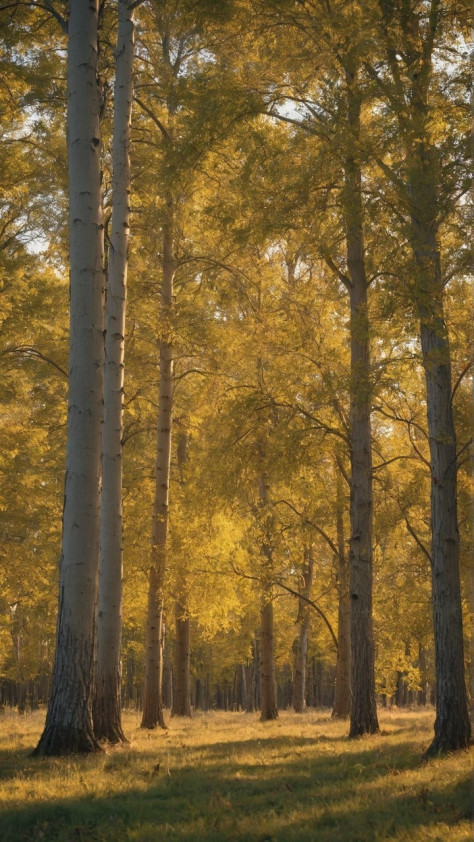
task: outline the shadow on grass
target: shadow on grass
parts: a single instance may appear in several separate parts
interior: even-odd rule
[[[351,842],[390,839],[400,827],[415,839],[423,839],[415,833],[427,826],[444,823],[447,830],[468,815],[469,783],[453,783],[431,791],[419,786],[405,793],[390,792],[392,777],[421,768],[419,752],[412,743],[398,744],[396,749],[362,743],[360,750],[318,755],[315,739],[281,737],[214,744],[191,750],[196,756],[195,762],[186,759],[187,746],[183,746],[175,768],[152,773],[163,750],[111,754],[98,770],[93,757],[72,760],[72,766],[84,776],[100,774],[106,793],[88,793],[82,797],[62,798],[60,794],[48,803],[26,803],[0,812],[0,837],[3,842],[72,842],[78,840],[95,842],[159,842],[170,839],[180,842],[271,842]],[[21,777],[30,779],[33,787],[35,777],[47,776],[50,769],[56,776],[61,765],[69,760],[31,759],[24,752],[2,753],[0,757],[0,766],[4,778],[21,769]],[[310,742],[315,751],[310,757],[293,756],[274,762],[258,762],[258,749],[295,751],[307,747]]]

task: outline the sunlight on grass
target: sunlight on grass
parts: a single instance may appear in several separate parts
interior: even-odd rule
[[[380,712],[382,734],[353,741],[347,740],[347,723],[331,720],[328,712],[310,711],[300,716],[284,711],[276,722],[260,723],[257,715],[216,712],[196,715],[192,720],[169,719],[168,731],[141,731],[137,713],[124,712],[124,727],[131,743],[94,756],[36,759],[28,757],[42,729],[44,712],[19,716],[12,711],[0,714],[0,769],[1,787],[0,838],[5,842],[11,840],[148,842],[160,840],[237,840],[257,842],[295,842],[301,840],[356,842],[369,840],[461,842],[471,838],[469,822],[469,758],[466,752],[424,763],[421,755],[431,740],[434,712]]]

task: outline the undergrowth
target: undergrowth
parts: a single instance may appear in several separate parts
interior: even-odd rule
[[[196,714],[192,720],[169,719],[168,731],[141,731],[138,714],[125,711],[122,724],[131,744],[96,755],[36,759],[29,756],[41,733],[45,711],[19,716],[14,712],[0,713],[0,839],[4,842],[153,842],[172,840],[179,842],[321,842],[459,842],[470,839],[469,756],[464,752],[424,762],[421,756],[432,739],[433,711],[380,712],[381,734],[357,740],[347,739],[347,723],[330,720],[329,712],[311,711],[298,715],[283,711],[275,722],[260,723],[256,714],[212,712]]]

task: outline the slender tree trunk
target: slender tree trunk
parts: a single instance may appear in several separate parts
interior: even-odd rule
[[[419,319],[422,355],[426,386],[426,398],[431,470],[431,524],[432,540],[431,561],[436,680],[436,717],[434,738],[426,754],[433,755],[469,746],[471,732],[468,711],[464,667],[463,630],[459,562],[459,539],[457,509],[457,466],[456,439],[452,407],[451,363],[448,330],[445,321],[439,235],[439,222],[446,209],[440,202],[440,179],[444,177],[437,147],[431,137],[433,117],[429,101],[433,67],[433,53],[444,28],[442,3],[433,2],[422,26],[420,10],[409,4],[395,5],[380,2],[380,22],[386,45],[386,57],[391,70],[394,95],[390,97],[390,86],[383,85],[398,120],[406,167],[406,182],[401,191],[402,206],[408,207],[410,212],[408,231],[414,262],[413,298]],[[403,39],[404,76],[400,72],[399,57],[394,39],[397,35]],[[399,185],[399,173],[393,183]],[[400,109],[401,100],[407,105]]]
[[[186,587],[186,559],[183,557],[178,573],[178,597],[175,602],[175,680],[172,710],[172,715],[191,717],[190,639],[190,620],[187,610]],[[187,452],[188,442],[188,437],[185,430],[181,430],[177,437],[177,463],[180,489],[185,489],[185,468],[188,458]]]
[[[350,282],[350,324],[351,348],[350,417],[351,485],[350,517],[351,521],[350,556],[351,656],[352,688],[350,730],[349,736],[354,737],[379,731],[376,708],[372,602],[372,497],[371,404],[368,303],[363,230],[363,212],[361,188],[362,177],[359,158],[360,128],[360,95],[358,87],[358,74],[356,61],[349,56],[347,63],[346,78],[349,136],[352,146],[345,163],[345,185],[343,203],[346,231],[347,259]]]
[[[463,632],[459,564],[459,537],[457,511],[457,466],[456,439],[452,408],[451,364],[448,334],[443,309],[443,286],[437,230],[433,217],[436,198],[434,191],[435,180],[433,151],[422,146],[411,168],[410,195],[412,199],[411,240],[416,271],[415,292],[420,324],[422,354],[425,377],[431,472],[431,519],[432,539],[431,558],[436,679],[436,717],[434,738],[427,753],[431,755],[468,747],[471,735],[465,679]]]
[[[418,704],[424,707],[427,703],[427,686],[426,671],[427,667],[426,662],[426,651],[422,643],[418,642],[418,666],[420,674],[420,682],[421,688],[418,693]]]
[[[276,692],[275,669],[274,651],[273,604],[271,597],[263,595],[262,600],[261,616],[260,647],[261,700],[261,721],[275,720],[278,716],[278,711],[276,701]]]
[[[172,315],[174,270],[173,247],[173,211],[172,198],[168,196],[166,202],[166,216],[163,226],[162,291],[161,290],[163,331],[160,347],[160,374],[158,404],[156,478],[152,531],[151,563],[150,567],[145,662],[145,676],[142,727],[147,728],[164,727],[162,691],[163,661],[163,607],[166,554],[171,453],[173,390],[173,368]]]
[[[341,470],[336,465],[336,517],[338,556],[338,587],[339,591],[338,614],[338,645],[336,667],[335,694],[332,716],[338,718],[349,718],[351,709],[351,658],[349,580],[349,565],[345,549],[344,522],[344,502]]]
[[[182,601],[177,600],[175,604],[175,627],[176,631],[175,652],[174,691],[173,698],[172,715],[191,717],[191,704],[190,700],[191,692],[190,669],[190,619],[185,606]]]
[[[293,705],[295,712],[300,713],[304,711],[306,707],[306,688],[308,638],[310,619],[310,608],[306,600],[300,599],[299,604],[297,622],[299,626],[299,634],[295,641],[295,667],[293,691]],[[313,578],[314,561],[313,554],[313,548],[309,547],[305,554],[306,554],[305,564],[303,574],[303,587],[301,591],[302,595],[308,599],[310,598]]]
[[[70,253],[70,344],[68,418],[65,489],[56,648],[51,695],[44,730],[34,754],[49,755],[94,751],[100,749],[93,733],[92,711],[99,549],[103,347],[103,232],[100,165],[99,94],[97,81],[98,27],[98,0],[71,0],[68,33],[68,113],[69,223]]]
[[[103,430],[101,530],[99,576],[99,603],[97,637],[97,669],[93,708],[94,730],[97,738],[116,742],[125,741],[121,723],[121,660],[123,523],[122,518],[122,463],[124,352],[129,221],[131,119],[133,91],[134,24],[129,0],[118,0],[119,19],[116,55],[116,75],[114,95],[113,162],[111,239],[108,264],[104,382],[104,423]]]
[[[260,648],[260,697],[261,721],[276,719],[278,715],[276,696],[276,686],[274,648],[274,630],[272,590],[272,582],[273,562],[270,535],[271,526],[266,511],[268,504],[268,496],[266,476],[262,469],[259,479],[259,503],[265,537],[261,549],[261,553],[263,560],[263,567],[261,605]],[[264,461],[264,447],[261,441],[258,447],[259,459],[262,465]]]

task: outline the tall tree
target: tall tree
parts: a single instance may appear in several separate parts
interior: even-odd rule
[[[164,727],[162,688],[163,666],[163,615],[164,585],[169,517],[169,486],[170,482],[174,360],[172,315],[173,311],[173,288],[175,265],[173,250],[173,197],[168,193],[165,204],[164,220],[162,226],[162,254],[161,311],[162,331],[159,347],[159,383],[156,449],[156,473],[152,528],[151,559],[149,574],[148,606],[146,636],[144,700],[143,704],[142,727],[147,728]]]
[[[134,5],[128,0],[118,0],[118,28],[115,61],[116,72],[114,90],[112,205],[111,229],[107,271],[104,378],[104,420],[102,438],[102,485],[96,677],[93,704],[94,731],[97,738],[117,742],[125,740],[121,724],[121,655],[123,535],[122,502],[123,391],[124,383],[124,351],[130,200],[130,154],[133,87],[134,31]]]
[[[98,31],[98,0],[86,4],[79,0],[71,0],[68,27],[68,107],[67,116],[69,184],[70,290],[70,340],[67,451],[56,651],[51,694],[44,730],[34,754],[39,755],[54,755],[98,750],[98,745],[93,733],[92,714],[92,691],[95,649],[95,634],[99,549],[101,433],[103,388],[103,288],[104,282],[99,117],[100,104],[97,77]]]
[[[351,710],[350,737],[378,731],[375,691],[375,663],[372,614],[373,548],[372,524],[373,520],[371,415],[370,339],[369,334],[368,289],[364,240],[364,214],[362,198],[362,171],[360,157],[360,135],[361,95],[359,81],[359,59],[356,50],[349,50],[343,60],[347,108],[348,147],[344,165],[344,186],[342,204],[346,235],[347,263],[349,279],[351,363],[350,396],[350,418],[351,492],[350,509],[351,527],[349,561],[350,565],[351,644]]]
[[[459,565],[459,536],[457,506],[457,451],[454,421],[450,346],[444,303],[446,280],[442,264],[442,247],[440,231],[443,220],[452,210],[461,193],[459,152],[449,154],[452,141],[437,143],[434,134],[433,113],[443,107],[436,87],[435,52],[452,33],[442,30],[456,23],[450,4],[441,0],[431,0],[426,9],[411,1],[379,0],[380,18],[379,28],[384,46],[384,65],[388,79],[372,71],[396,118],[404,154],[401,179],[396,169],[382,162],[384,171],[398,190],[403,216],[406,212],[405,229],[412,252],[413,281],[411,295],[419,319],[422,357],[425,376],[431,475],[431,556],[436,673],[436,717],[434,738],[428,750],[429,755],[465,747],[469,744],[471,731],[468,713],[465,679]],[[443,80],[448,90],[450,82]]]
[[[175,651],[173,683],[172,715],[191,717],[191,708],[190,643],[191,622],[187,602],[185,571],[180,571],[177,584],[177,594],[175,600]],[[181,430],[177,438],[177,462],[180,486],[184,487],[184,475],[187,456],[188,435],[186,430]]]

